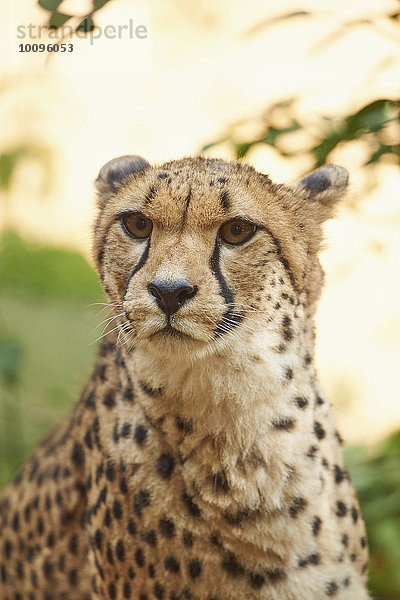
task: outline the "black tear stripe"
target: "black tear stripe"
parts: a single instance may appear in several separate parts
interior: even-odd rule
[[[141,257],[138,262],[133,269],[128,278],[126,282],[126,289],[124,297],[124,302],[126,300],[126,296],[130,282],[134,275],[142,268],[146,261],[148,257],[150,246],[150,240],[148,240],[146,244],[146,247]]]
[[[218,238],[217,238],[212,256],[210,261],[211,269],[219,284],[221,294],[229,308],[228,309],[223,316],[222,320],[214,331],[214,338],[221,337],[223,334],[237,326],[242,322],[243,316],[234,313],[233,305],[234,299],[233,295],[224,278],[220,269],[219,259],[220,257],[220,243]],[[230,321],[225,322],[226,318]]]
[[[293,286],[295,286],[295,279],[291,271],[289,262],[282,254],[282,250],[281,245],[278,239],[266,228],[264,228],[266,232],[270,235],[276,248],[276,251],[279,258],[278,259],[283,265],[286,271]]]

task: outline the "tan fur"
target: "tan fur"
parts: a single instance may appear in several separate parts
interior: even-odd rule
[[[314,367],[314,313],[324,277],[317,257],[322,238],[321,223],[333,214],[334,206],[346,190],[347,173],[333,164],[291,186],[277,185],[247,165],[202,158],[188,158],[153,167],[138,157],[124,157],[104,166],[97,181],[100,211],[94,230],[94,254],[103,284],[112,304],[119,333],[111,333],[102,347],[92,378],[68,422],[50,436],[7,489],[1,505],[3,555],[0,597],[28,599],[114,599],[273,600],[366,599],[367,555],[365,531],[355,494],[342,460],[341,441],[327,402],[322,395]],[[147,285],[155,279],[171,282],[186,279],[196,286],[198,292],[169,317],[173,332],[165,331],[166,317],[149,292]],[[217,240],[220,226],[236,216],[259,225],[254,237],[241,246],[230,246]],[[119,214],[140,211],[154,222],[150,241],[133,239],[123,230]]]

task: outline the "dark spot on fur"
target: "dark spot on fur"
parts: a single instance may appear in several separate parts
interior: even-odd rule
[[[140,517],[142,516],[142,509],[150,505],[150,496],[149,492],[145,490],[142,490],[135,494],[133,501],[133,506],[135,514]]]
[[[157,462],[157,471],[159,475],[162,479],[166,479],[170,478],[174,469],[175,465],[175,459],[171,453],[163,453],[159,458]]]
[[[180,570],[180,565],[178,561],[175,556],[171,555],[164,559],[164,565],[166,570],[173,573],[178,573]]]
[[[315,516],[312,522],[312,533],[314,536],[318,535],[319,532],[321,527],[322,521],[320,517],[319,516]]]
[[[236,577],[244,575],[245,569],[243,565],[239,562],[237,558],[232,552],[228,552],[224,558],[222,562],[222,568],[232,577]]]
[[[314,459],[316,454],[318,451],[318,447],[314,445],[312,445],[308,450],[307,454],[305,455],[309,458]]]
[[[170,539],[174,537],[175,535],[175,525],[173,521],[167,518],[164,518],[159,520],[159,530],[161,534],[165,537]]]
[[[336,506],[336,514],[338,517],[342,517],[346,516],[347,512],[347,508],[345,504],[341,501],[337,501]]]
[[[116,588],[114,583],[112,581],[108,586],[108,594],[110,598],[110,600],[116,600]]]
[[[249,580],[250,586],[254,589],[260,589],[265,585],[266,581],[265,577],[262,574],[258,573],[250,573]]]
[[[342,437],[338,431],[336,429],[335,434],[335,436],[340,445],[343,445],[344,441]]]
[[[145,204],[147,204],[151,203],[151,202],[154,197],[156,193],[156,189],[155,186],[151,185],[145,197]]]
[[[83,446],[80,442],[75,442],[72,449],[71,455],[71,459],[74,465],[78,467],[83,467],[83,466],[85,462],[85,454]]]
[[[270,582],[273,583],[284,580],[286,576],[285,572],[281,569],[279,568],[275,568],[277,569],[268,570],[267,569],[266,574]]]
[[[228,493],[230,490],[229,482],[228,482],[225,471],[223,470],[218,472],[211,475],[211,483],[213,491],[216,492]]]
[[[312,553],[314,554],[311,554],[307,557],[299,560],[298,563],[299,568],[304,568],[309,565],[315,565],[313,566],[320,564],[320,557],[318,554]]]
[[[292,500],[291,504],[289,506],[289,514],[292,518],[296,518],[300,512],[304,511],[305,507],[306,507],[307,503],[305,499],[300,497],[294,497]]]
[[[352,506],[351,511],[351,515],[354,523],[356,523],[358,519],[359,515],[358,510],[354,507],[356,506]]]
[[[189,574],[192,579],[195,579],[199,577],[202,571],[202,566],[200,561],[196,559],[194,559],[189,562],[188,566],[188,570]]]
[[[308,405],[308,401],[306,398],[297,396],[295,399],[295,403],[298,407],[302,409],[306,407]]]
[[[198,505],[193,501],[193,497],[186,493],[184,493],[182,497],[182,499],[190,515],[194,517],[200,517],[201,515],[201,511]]]
[[[131,535],[135,535],[137,532],[136,524],[135,523],[133,519],[132,518],[128,521],[127,525],[127,529],[129,534]]]
[[[115,405],[114,392],[112,391],[106,393],[103,399],[103,404],[108,408],[113,408]]]
[[[149,396],[154,398],[159,396],[163,393],[162,392],[161,388],[157,388],[155,389],[150,387],[149,385],[142,381],[140,381],[140,386],[143,391]]]
[[[252,517],[259,516],[259,510],[252,510],[248,507],[244,507],[233,513],[226,511],[224,513],[224,517],[227,522],[231,525],[236,526],[241,526]]]
[[[326,434],[326,433],[322,426],[319,422],[316,421],[315,420],[313,430],[314,428],[314,433],[318,439],[321,439],[325,438]]]
[[[285,378],[290,381],[291,380],[293,379],[293,370],[291,368],[287,368],[285,372]]]
[[[154,585],[153,592],[155,597],[159,600],[163,600],[164,594],[164,589],[162,585],[158,582],[157,581]]]
[[[191,420],[185,419],[178,415],[178,416],[175,417],[175,421],[176,425],[179,430],[184,432],[187,436],[193,433],[193,424]]]
[[[289,417],[281,417],[278,419],[273,421],[273,427],[278,430],[290,431],[294,428],[295,424],[296,423],[294,419]]]
[[[135,560],[137,564],[139,567],[143,567],[145,564],[145,560],[144,556],[143,549],[139,547],[136,551],[135,554]]]
[[[135,430],[134,437],[135,440],[140,446],[144,444],[147,438],[148,432],[146,428],[142,425],[138,425]]]
[[[334,582],[330,582],[326,585],[326,589],[325,589],[327,597],[331,597],[335,595],[337,595],[336,594],[338,590],[339,589],[337,584]]]
[[[141,535],[143,541],[152,546],[156,546],[157,542],[157,537],[156,533],[154,529],[149,529],[151,530],[144,531]]]
[[[115,548],[115,553],[118,560],[122,562],[123,561],[125,560],[125,550],[124,545],[122,540],[118,540],[118,541]]]
[[[225,189],[220,195],[220,201],[224,212],[227,212],[229,210],[230,206],[229,194],[228,193]]]

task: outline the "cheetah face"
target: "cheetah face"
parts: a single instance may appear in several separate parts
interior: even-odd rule
[[[257,328],[267,328],[282,290],[296,302],[313,302],[319,293],[321,277],[317,254],[321,236],[319,223],[330,214],[331,188],[344,188],[348,179],[340,167],[326,167],[293,186],[274,185],[268,178],[248,166],[211,159],[196,158],[170,162],[160,167],[152,167],[140,157],[124,157],[108,162],[97,178],[100,212],[95,228],[95,247],[96,261],[106,293],[118,309],[121,330],[130,344],[149,343],[165,351],[178,348],[187,353],[203,348],[221,348],[226,343],[231,349],[238,337],[245,338]]]

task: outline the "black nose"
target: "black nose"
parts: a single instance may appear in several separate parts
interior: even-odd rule
[[[148,284],[148,293],[155,298],[158,305],[168,317],[169,316],[176,312],[186,301],[194,296],[197,291],[197,287],[192,285],[188,280],[184,279],[173,282],[169,282],[160,280],[154,280]]]

